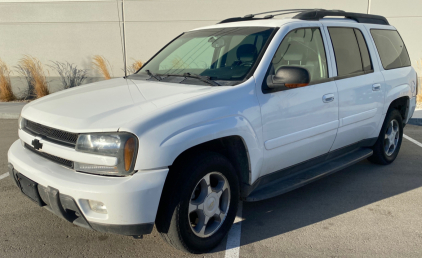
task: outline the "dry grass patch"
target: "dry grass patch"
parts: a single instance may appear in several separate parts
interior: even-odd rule
[[[10,70],[6,64],[0,58],[0,101],[14,101],[16,98],[12,90],[11,85],[10,74]]]
[[[26,55],[19,62],[17,68],[19,73],[24,76],[27,81],[28,85],[28,90],[25,94],[24,99],[32,97],[40,98],[45,96],[49,94],[49,91],[47,82],[43,67],[40,61],[34,57]]]
[[[422,93],[421,91],[422,87],[421,82],[422,84],[422,77],[419,77],[417,78],[418,82],[417,84],[419,89],[417,89],[419,93],[416,98],[418,104],[421,105],[422,105]],[[422,59],[418,61],[417,62],[417,70],[419,70],[418,75],[418,76],[422,75]]]
[[[178,56],[175,56],[171,62],[173,66],[172,65],[171,69],[181,69],[183,70],[189,68],[189,64],[183,60],[183,59]]]
[[[109,62],[102,56],[98,55],[96,55],[93,57],[93,61],[94,69],[98,71],[106,80],[111,79],[110,70],[111,70],[111,66]]]
[[[127,68],[128,75],[129,74],[133,74],[139,70],[143,65],[143,63],[139,60],[132,59],[135,61]]]

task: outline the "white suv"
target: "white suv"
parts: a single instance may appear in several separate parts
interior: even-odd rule
[[[394,161],[400,149],[404,126],[412,115],[415,108],[417,89],[417,75],[411,66],[406,48],[397,31],[381,16],[322,10],[286,10],[274,12],[262,18],[253,15],[225,20],[215,25],[183,33],[163,48],[136,73],[127,77],[100,82],[56,93],[25,105],[19,121],[19,139],[11,147],[8,153],[10,174],[22,192],[40,206],[77,225],[95,230],[137,237],[151,233],[154,224],[165,240],[177,248],[191,252],[205,252],[216,246],[228,232],[234,220],[239,200],[255,201],[273,197],[299,187],[365,159],[385,165]],[[272,19],[275,15],[298,12],[295,17],[287,19]],[[340,16],[344,18],[323,18],[326,16]]]

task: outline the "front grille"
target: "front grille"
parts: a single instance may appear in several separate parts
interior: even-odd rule
[[[58,157],[47,153],[38,151],[36,150],[31,146],[26,143],[25,144],[25,148],[51,161],[57,163],[66,167],[74,169],[73,168],[73,162],[69,160]]]
[[[78,134],[68,132],[56,129],[36,123],[32,121],[28,120],[26,120],[24,130],[33,135],[41,137],[51,141],[60,143],[73,147],[75,147],[78,136]]]

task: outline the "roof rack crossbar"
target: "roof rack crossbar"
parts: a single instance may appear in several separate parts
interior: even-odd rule
[[[283,12],[292,12],[290,11],[299,12],[303,11],[316,10],[314,9],[285,9],[283,10],[279,10],[263,12],[254,14],[245,15],[244,17],[252,15],[254,16],[264,14],[274,13]]]
[[[229,18],[219,22],[218,24],[234,22],[245,21],[253,20],[270,19],[274,17],[275,16],[294,13],[299,13],[305,11],[314,10],[316,9],[284,9],[286,10],[282,10],[270,11],[261,13],[253,14],[248,14],[242,17],[237,17]],[[265,14],[269,14],[270,13],[277,13],[273,15],[267,15],[261,18],[253,18],[257,15]],[[284,13],[279,13],[279,12],[283,12]]]
[[[284,15],[288,14],[297,13],[297,11],[290,11],[292,12],[287,12],[279,13],[268,15],[263,18],[267,18],[266,19],[272,18],[276,16]]]

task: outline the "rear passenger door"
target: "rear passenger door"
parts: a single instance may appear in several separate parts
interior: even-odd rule
[[[378,125],[382,116],[382,111],[384,100],[383,88],[384,84],[384,80],[377,63],[371,60],[375,60],[375,52],[370,42],[370,36],[363,26],[358,24],[352,24],[355,26],[340,27],[326,26],[325,31],[330,36],[332,48],[331,49],[336,64],[334,68],[337,72],[337,76],[334,78],[337,86],[339,98],[339,127],[336,139],[331,149],[331,151],[359,142],[372,137],[377,131]]]

